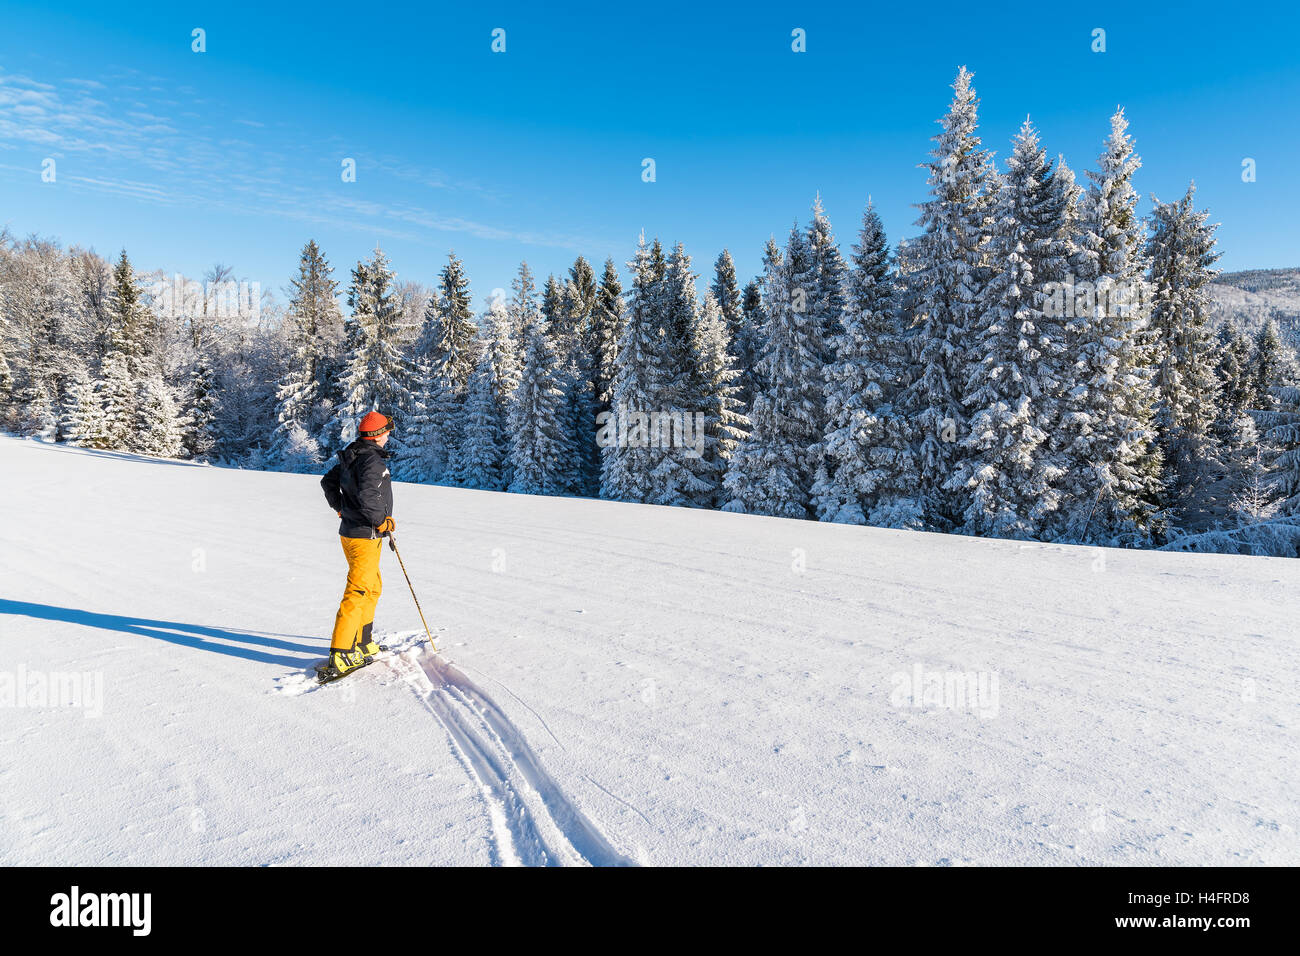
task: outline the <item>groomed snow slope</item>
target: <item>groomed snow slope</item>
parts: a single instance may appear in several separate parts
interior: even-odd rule
[[[312,690],[301,672],[322,655],[344,576],[335,520],[313,477],[200,467],[0,438],[7,508],[0,530],[0,679],[24,681],[0,712],[0,864],[602,863],[687,864],[1300,864],[1297,836],[1300,561],[1123,551],[973,539],[621,504],[397,485],[398,538],[442,654],[413,643],[421,624],[392,553],[384,552],[385,592],[376,626],[397,646],[389,658],[342,682]],[[35,706],[38,681],[71,672],[102,676],[102,716],[71,707]],[[973,708],[933,690],[945,672],[975,672],[986,692]],[[919,672],[918,707],[902,682]]]

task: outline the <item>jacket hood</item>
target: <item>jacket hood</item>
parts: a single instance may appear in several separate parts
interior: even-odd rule
[[[356,439],[338,453],[338,459],[346,464],[351,464],[360,454],[373,452],[386,459],[390,456],[386,450],[378,446],[375,442],[362,439]]]

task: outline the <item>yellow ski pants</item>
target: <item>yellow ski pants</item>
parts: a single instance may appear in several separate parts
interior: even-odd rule
[[[379,565],[383,539],[350,538],[341,537],[342,548],[348,563],[348,571],[345,589],[337,614],[332,637],[331,650],[350,650],[360,638],[370,639],[376,608],[382,589]]]

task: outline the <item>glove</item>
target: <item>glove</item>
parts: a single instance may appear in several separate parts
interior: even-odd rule
[[[385,534],[392,531],[395,531],[395,523],[392,517],[390,516],[385,518],[383,523],[376,528],[376,531],[381,534]]]

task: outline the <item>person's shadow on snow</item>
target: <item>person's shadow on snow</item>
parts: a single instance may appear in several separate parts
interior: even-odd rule
[[[258,662],[301,668],[325,655],[322,647],[282,639],[285,635],[268,635],[213,627],[124,616],[4,599],[0,599],[0,615],[19,615],[41,620],[56,621],[140,635],[179,645]],[[272,653],[257,648],[294,651],[310,654],[310,659]]]

